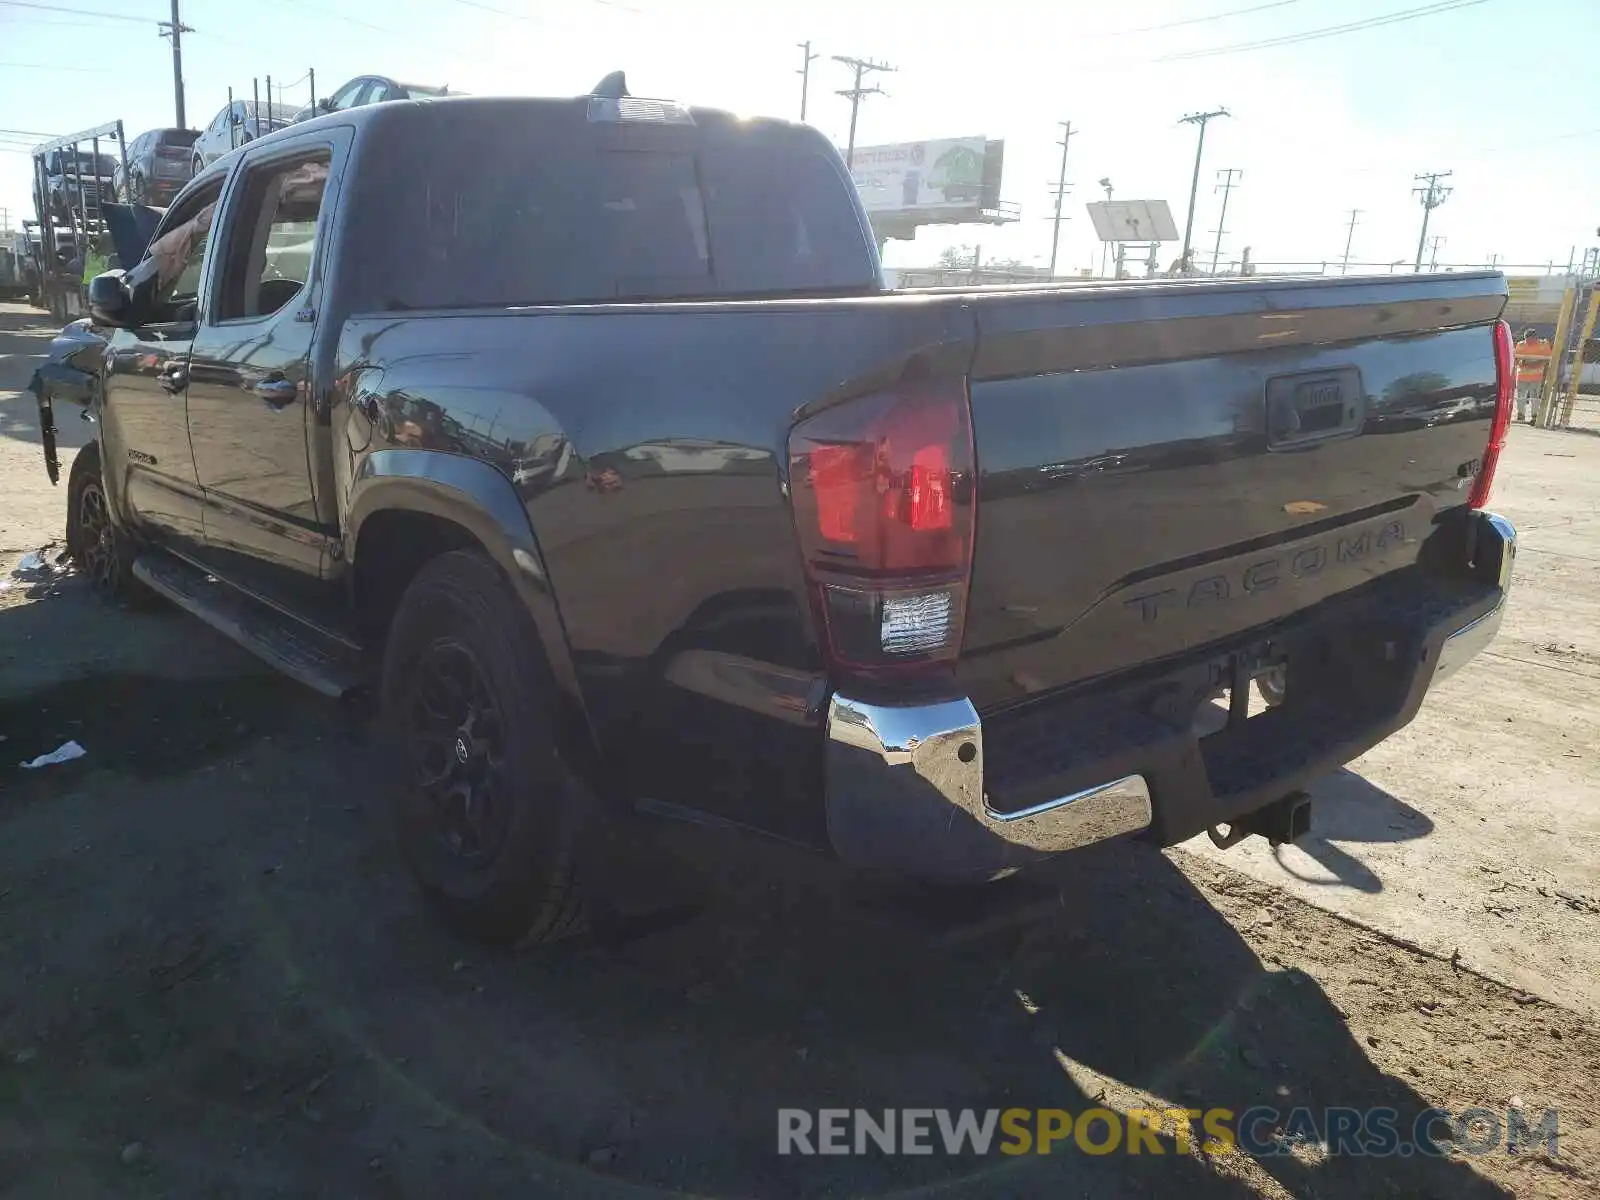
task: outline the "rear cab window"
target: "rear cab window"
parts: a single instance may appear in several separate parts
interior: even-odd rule
[[[815,133],[776,123],[741,123],[713,115],[704,126],[668,128],[591,124],[576,106],[531,115],[521,104],[458,101],[412,113],[403,121],[375,122],[364,132],[354,209],[386,214],[349,232],[366,250],[351,255],[360,307],[379,310],[863,293],[878,291],[877,264],[849,181]]]

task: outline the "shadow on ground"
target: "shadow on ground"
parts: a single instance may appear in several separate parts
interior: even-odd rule
[[[1349,769],[1342,768],[1316,783],[1310,790],[1314,806],[1312,830],[1289,847],[1277,847],[1271,852],[1278,867],[1299,882],[1322,886],[1342,886],[1373,894],[1384,891],[1383,881],[1356,854],[1333,843],[1390,843],[1424,838],[1434,830],[1432,819]],[[1296,860],[1300,853],[1310,858],[1333,877],[1324,879],[1308,873]]]
[[[97,672],[20,691],[0,677],[0,721],[45,743],[82,721],[89,760],[0,780],[0,1192],[10,1195],[619,1195],[681,1190],[712,1196],[870,1196],[932,1187],[957,1196],[1249,1196],[1268,1175],[1296,1195],[1473,1197],[1503,1194],[1458,1160],[1275,1155],[1248,1163],[1178,1154],[1169,1129],[1158,1154],[1090,1156],[1064,1143],[1050,1157],[778,1157],[779,1108],[1061,1108],[1077,1112],[1134,1092],[1188,1107],[1390,1106],[1403,1130],[1428,1104],[1405,1083],[1376,1069],[1312,977],[1264,964],[1164,856],[1132,844],[1075,854],[1017,894],[1051,899],[1053,915],[952,946],[912,928],[820,864],[702,830],[653,829],[629,840],[633,863],[694,905],[668,926],[515,956],[475,951],[438,926],[411,887],[386,835],[372,749],[343,712],[280,680],[244,672],[174,680],[171,672]],[[30,638],[66,638],[72,610],[49,600],[0,612],[0,645],[31,621]],[[173,637],[164,617],[140,618],[140,637]]]

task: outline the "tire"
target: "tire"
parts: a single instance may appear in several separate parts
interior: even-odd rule
[[[480,551],[464,550],[442,554],[423,567],[403,594],[389,632],[382,671],[382,724],[394,770],[394,820],[401,848],[417,881],[455,927],[476,941],[522,945],[558,941],[587,929],[587,907],[578,883],[578,857],[591,808],[581,786],[559,758],[551,709],[554,685],[530,616],[496,565]]]
[[[1282,704],[1286,697],[1286,669],[1281,666],[1255,678],[1256,688],[1264,703],[1269,707],[1276,707]]]
[[[144,205],[146,201],[147,190],[142,177],[135,173],[129,180],[127,203],[134,205]]]
[[[68,477],[67,502],[68,507],[65,537],[67,554],[94,586],[109,598],[141,607],[152,605],[156,597],[131,574],[136,548],[133,539],[114,521],[104,484],[98,442],[92,442],[82,448],[74,458]]]

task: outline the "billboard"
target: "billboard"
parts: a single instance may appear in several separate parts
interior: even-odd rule
[[[1102,242],[1137,243],[1177,241],[1178,237],[1176,226],[1167,203],[1163,200],[1093,201],[1086,206],[1098,237]]]
[[[1575,276],[1551,274],[1540,276],[1508,276],[1506,281],[1508,289],[1508,305],[1543,305],[1558,306],[1561,302],[1565,291],[1575,283]]]
[[[976,212],[996,204],[989,192],[998,193],[999,142],[989,143],[983,136],[974,136],[855,148],[851,172],[868,214],[886,214],[912,211],[934,213],[962,211]],[[994,171],[987,168],[991,154],[996,159]]]

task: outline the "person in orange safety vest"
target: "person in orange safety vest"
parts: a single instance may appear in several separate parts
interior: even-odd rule
[[[1522,332],[1515,348],[1517,387],[1516,393],[1517,419],[1530,422],[1534,419],[1549,361],[1553,352],[1553,343],[1538,336],[1531,327]]]

